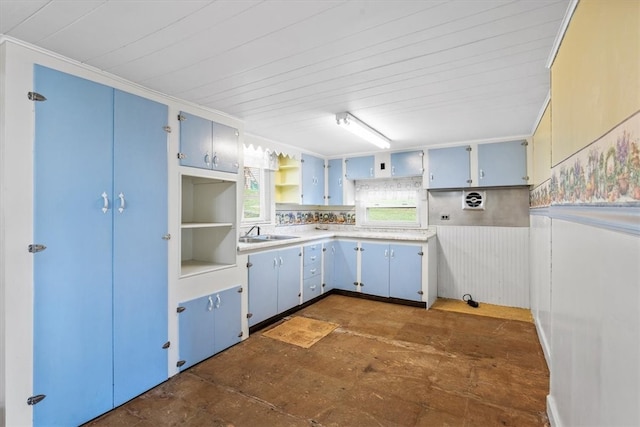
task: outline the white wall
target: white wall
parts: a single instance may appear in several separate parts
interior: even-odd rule
[[[437,226],[438,252],[438,297],[460,299],[465,294],[470,293],[476,301],[507,306],[530,308],[529,271],[529,227],[441,226]]]

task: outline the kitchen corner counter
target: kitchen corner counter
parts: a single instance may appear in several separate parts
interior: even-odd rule
[[[335,238],[356,239],[386,240],[422,242],[426,242],[436,235],[435,230],[430,229],[426,230],[406,231],[401,232],[387,231],[376,231],[354,230],[345,231],[341,230],[317,230],[298,231],[289,233],[284,232],[275,234],[296,236],[297,237],[284,240],[269,240],[257,243],[243,243],[239,242],[237,248],[238,253],[243,253],[280,247],[307,243],[313,241]]]

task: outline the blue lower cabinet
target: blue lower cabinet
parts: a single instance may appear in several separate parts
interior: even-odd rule
[[[302,299],[303,303],[308,301],[320,295],[322,288],[322,273],[321,269],[322,261],[322,244],[318,243],[303,246],[303,276]]]
[[[418,245],[392,244],[389,247],[389,296],[392,297],[416,301],[422,301],[422,256],[423,258],[422,246]]]
[[[300,304],[301,251],[300,247],[293,247],[280,250],[268,251],[249,255],[248,260],[250,266],[248,270],[249,296],[249,326],[252,326]]]
[[[335,244],[334,282],[333,284],[333,288],[352,291],[357,291],[357,253],[358,247],[356,242],[350,241],[344,241],[338,240],[334,242]]]
[[[336,241],[330,241],[323,243],[323,249],[322,247],[323,255],[323,270],[322,293],[328,292],[330,290],[334,288],[335,281],[336,247]]]
[[[318,276],[311,277],[303,280],[303,302],[306,302],[320,295],[322,287],[321,275],[316,275]]]
[[[389,297],[389,256],[390,252],[388,244],[369,243],[363,242],[361,245],[361,292],[367,294],[385,297]]]
[[[241,287],[237,286],[226,290],[207,295],[179,304],[178,310],[179,314],[179,349],[180,369],[184,370],[239,342],[241,338]]]

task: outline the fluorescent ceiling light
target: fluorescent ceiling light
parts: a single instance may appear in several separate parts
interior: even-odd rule
[[[337,123],[341,128],[345,129],[382,149],[390,148],[390,140],[385,136],[365,123],[361,121],[351,114],[346,112],[336,114],[336,119]]]

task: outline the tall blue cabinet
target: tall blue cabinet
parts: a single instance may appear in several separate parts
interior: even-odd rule
[[[163,348],[167,340],[167,242],[161,238],[167,233],[167,135],[163,128],[167,123],[167,106],[41,66],[36,66],[34,88],[47,99],[35,104],[34,246],[30,247],[34,254],[34,396],[47,396],[34,405],[34,425],[79,425],[147,390],[167,378],[167,351]]]

